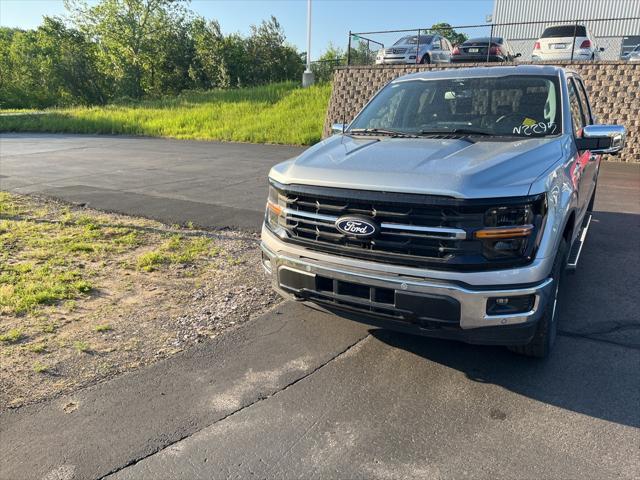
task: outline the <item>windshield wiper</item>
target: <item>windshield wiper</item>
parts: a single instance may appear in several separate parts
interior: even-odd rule
[[[494,134],[485,131],[472,129],[462,128],[456,128],[449,130],[445,129],[439,130],[421,130],[420,133],[422,135],[427,135],[434,134],[432,135],[447,134],[474,135],[487,136],[494,136]]]
[[[416,138],[417,135],[405,132],[388,129],[372,128],[360,128],[348,130],[344,133],[358,135],[358,134],[365,135],[381,135],[394,137],[411,138]]]

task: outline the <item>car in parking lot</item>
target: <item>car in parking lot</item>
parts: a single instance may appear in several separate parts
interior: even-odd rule
[[[574,60],[598,60],[604,48],[597,47],[595,38],[589,30],[583,25],[563,24],[565,25],[555,25],[547,27],[543,32],[541,36],[534,44],[532,55],[532,61],[551,61]]]
[[[626,131],[621,125],[597,125],[583,81],[576,72],[554,66],[482,67],[421,72],[396,78],[378,92],[348,126],[334,125],[335,135],[311,147],[296,158],[274,166],[269,173],[269,191],[262,233],[263,266],[279,294],[356,320],[416,334],[483,344],[505,345],[520,354],[544,358],[555,343],[563,272],[576,268],[590,222],[602,154],[616,153],[624,147]]]
[[[451,63],[474,63],[497,62],[512,62],[521,55],[515,52],[507,40],[501,37],[481,37],[467,40],[453,49],[451,59]]]
[[[640,44],[639,44],[630,52],[625,55],[622,59],[627,61],[628,62],[640,62]]]
[[[411,64],[446,63],[450,62],[452,48],[450,42],[445,38],[440,35],[412,35],[403,37],[397,41],[389,48],[383,48],[378,51],[375,63],[379,65],[394,64]]]

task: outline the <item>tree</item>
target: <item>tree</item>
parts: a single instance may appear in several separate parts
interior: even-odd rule
[[[325,51],[318,59],[318,60],[312,63],[311,68],[317,82],[326,82],[332,79],[335,68],[346,63],[346,53],[341,48],[337,47],[332,43],[330,42]]]
[[[286,44],[286,38],[282,28],[275,17],[271,16],[268,21],[264,21],[258,26],[252,25],[250,35],[247,41],[247,53],[251,62],[248,71],[248,83],[253,84],[276,82],[286,80],[298,79],[302,74],[304,67],[298,53],[294,47]]]
[[[375,60],[377,50],[380,46],[378,44],[370,42],[363,38],[353,35],[352,38],[352,45],[350,55],[350,65],[367,65],[372,64]]]
[[[219,23],[215,20],[207,22],[203,17],[197,17],[190,24],[190,33],[194,50],[190,68],[189,75],[196,88],[206,89],[219,87],[225,88],[230,86],[230,81],[224,55],[224,40]]]
[[[463,33],[459,33],[454,30],[450,24],[446,23],[437,23],[432,25],[431,29],[428,31],[431,33],[436,33],[441,35],[449,40],[452,45],[458,45],[462,43],[468,39],[467,35]]]
[[[218,21],[208,21],[185,8],[186,0],[64,0],[69,13],[66,19],[46,18],[41,26],[34,30],[0,28],[0,107],[41,107],[77,104],[102,104],[115,99],[154,97],[177,94],[186,89],[203,89],[247,86],[287,80],[300,80],[304,66],[298,51],[287,43],[283,30],[275,16],[252,28],[248,38],[237,34],[223,35]]]
[[[95,67],[95,47],[80,31],[66,27],[60,19],[45,17],[42,25],[35,30],[26,31],[11,29],[0,29],[0,107],[42,108],[57,105],[105,103],[103,78]]]
[[[101,0],[92,6],[84,0],[65,0],[65,6],[69,10],[71,19],[80,30],[87,33],[99,46],[101,70],[110,74],[117,86],[118,94],[140,99],[156,80],[154,77],[160,69],[159,64],[162,60],[157,54],[170,46],[167,42],[173,39],[165,33],[181,21],[186,14],[184,7],[186,0]]]

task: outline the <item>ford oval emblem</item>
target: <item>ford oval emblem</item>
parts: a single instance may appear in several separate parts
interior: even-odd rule
[[[341,232],[347,235],[362,238],[370,238],[377,234],[379,229],[378,225],[371,219],[365,217],[351,216],[345,216],[337,219],[335,223],[336,228]]]

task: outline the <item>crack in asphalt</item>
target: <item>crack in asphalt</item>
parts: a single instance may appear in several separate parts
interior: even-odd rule
[[[292,387],[301,381],[313,375],[321,369],[353,349],[370,337],[371,333],[367,333],[365,336],[352,343],[342,350],[304,375],[287,384],[268,395],[259,397],[246,405],[236,409],[217,420],[195,431],[181,437],[159,448],[154,451],[135,459],[133,459],[126,464],[116,468],[99,477],[99,480],[103,480],[124,470],[135,465],[140,462],[198,433],[205,429],[215,425],[242,411],[270,398]]]

